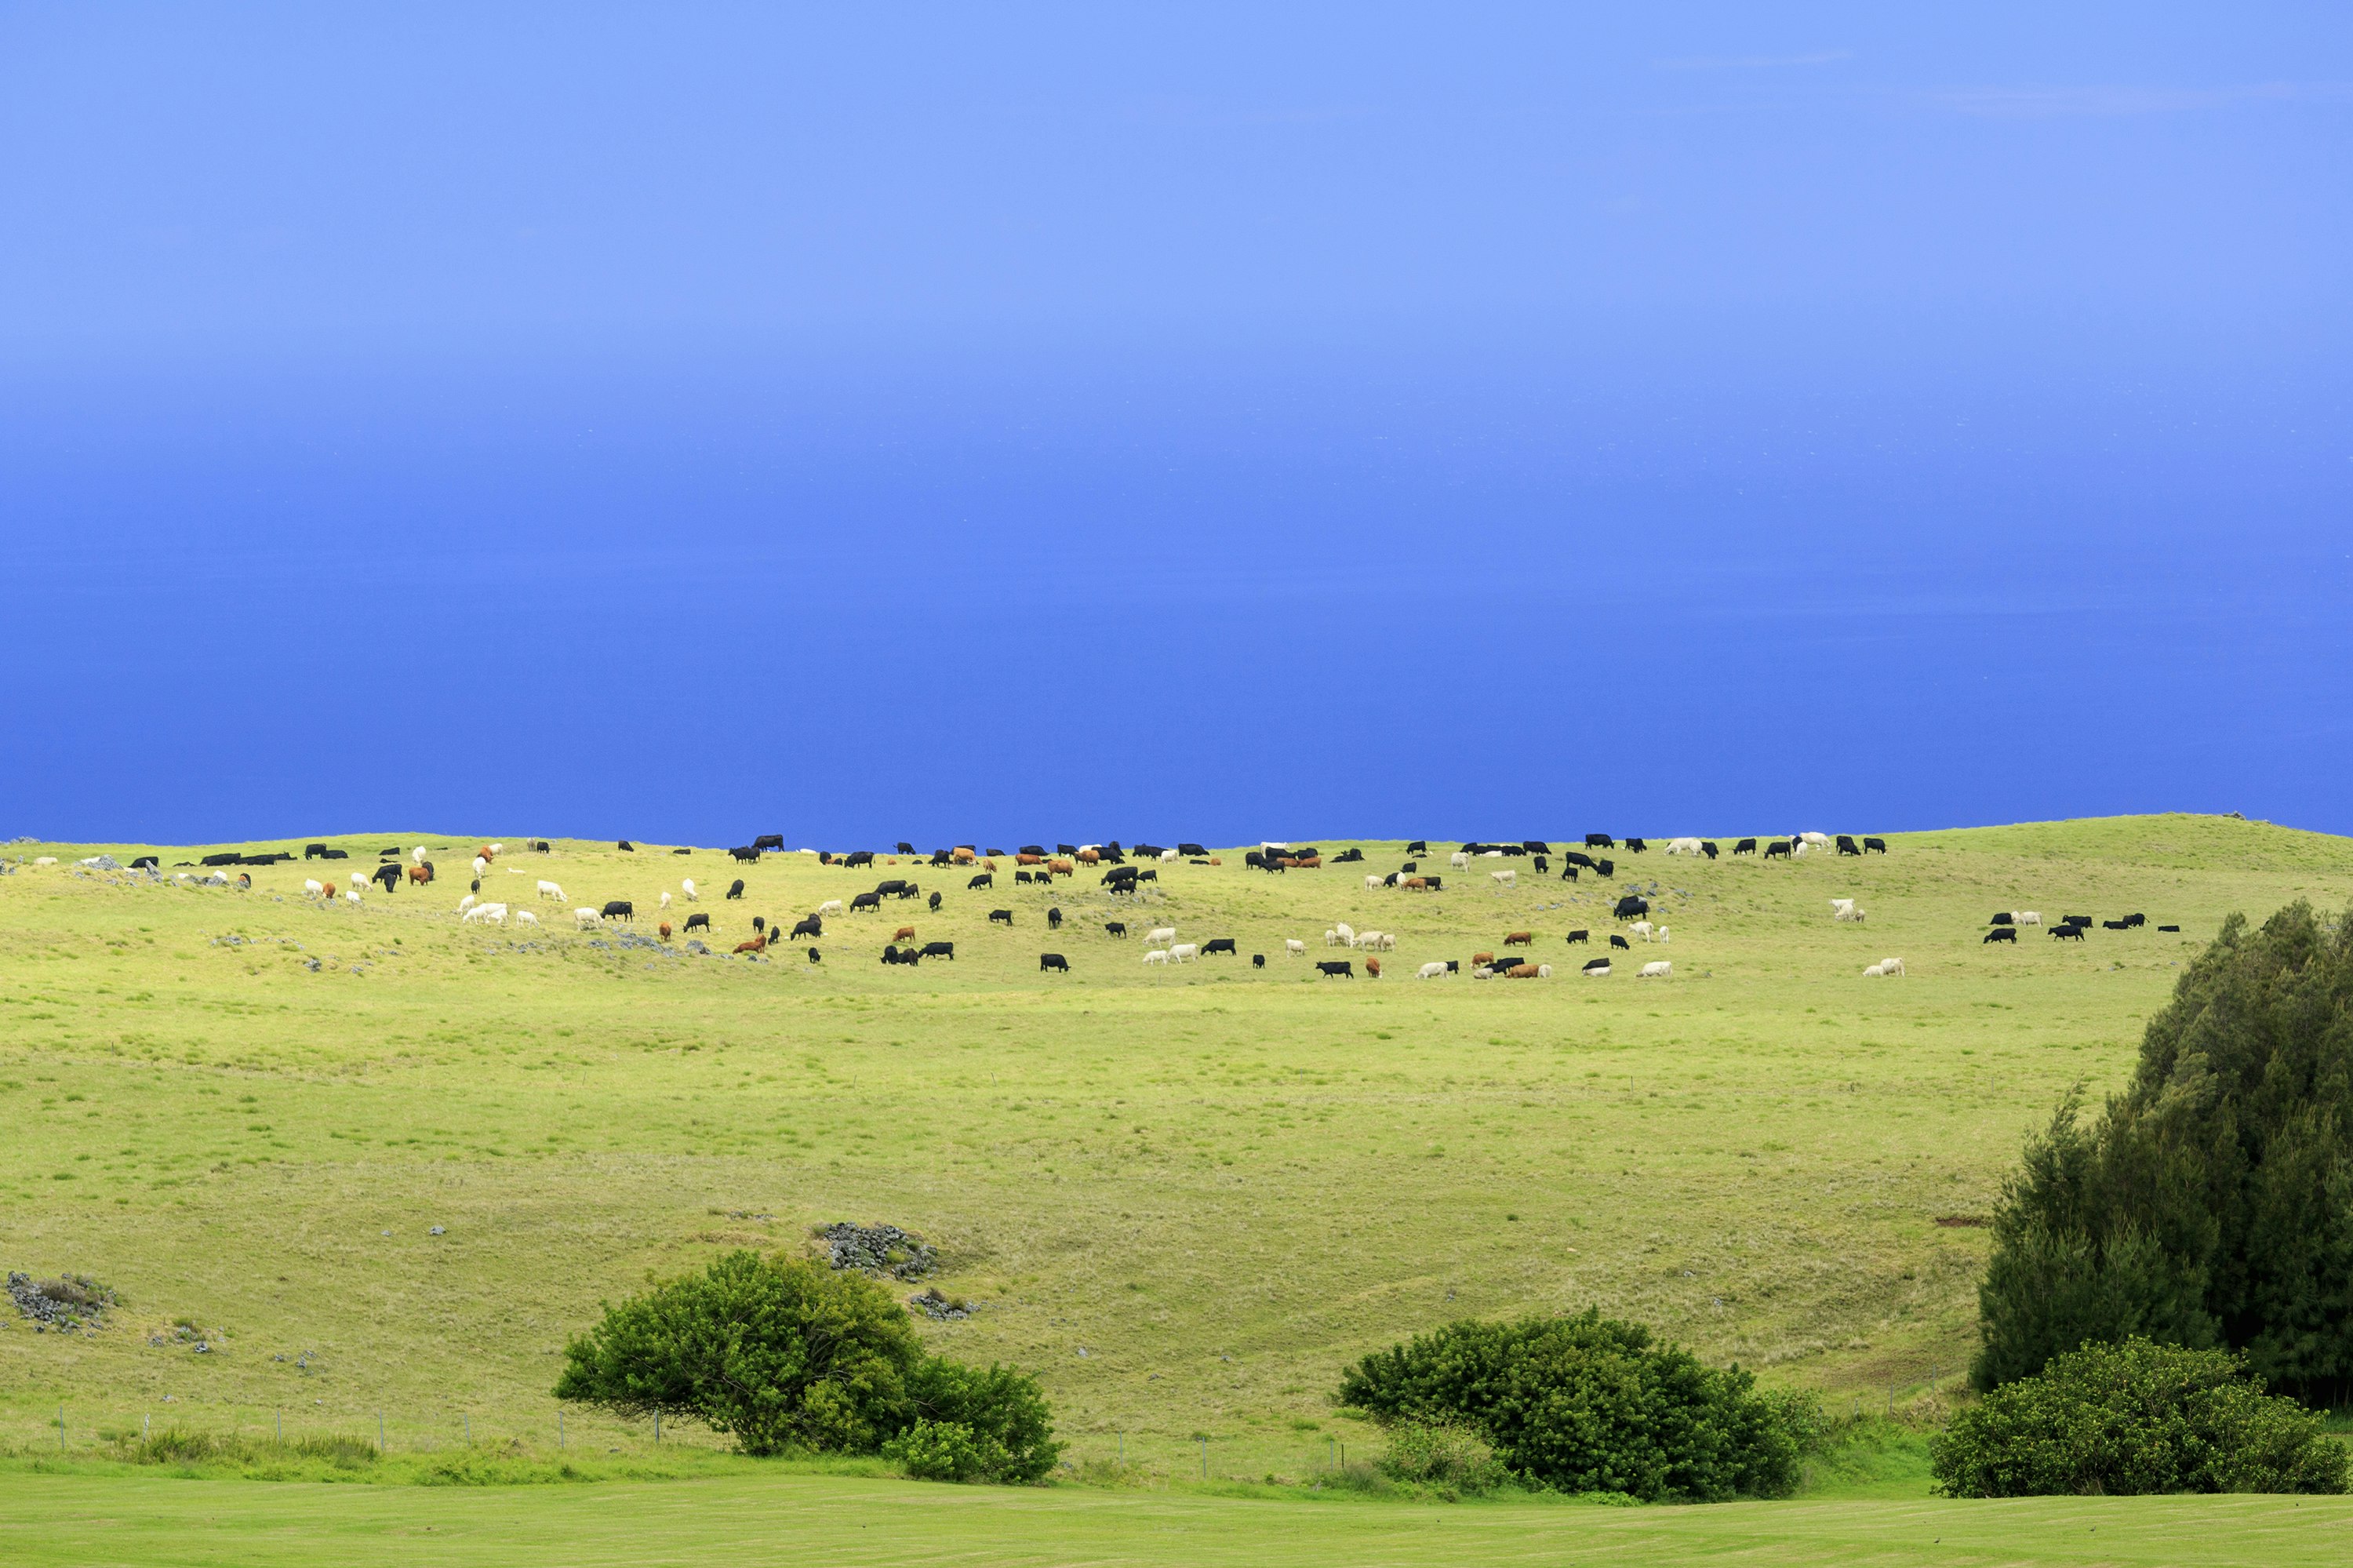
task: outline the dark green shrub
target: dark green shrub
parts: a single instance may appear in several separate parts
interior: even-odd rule
[[[1042,1393],[1034,1379],[995,1364],[984,1371],[925,1355],[906,1312],[883,1286],[856,1271],[837,1272],[812,1261],[739,1251],[719,1258],[704,1274],[675,1280],[607,1310],[600,1324],[571,1343],[554,1393],[636,1418],[659,1414],[700,1420],[755,1456],[795,1450],[889,1454],[914,1473],[940,1478],[1032,1481],[1049,1472],[1060,1454]]]
[[[1387,1451],[1377,1463],[1383,1473],[1398,1480],[1430,1486],[1449,1491],[1477,1495],[1495,1490],[1510,1479],[1510,1471],[1496,1456],[1493,1446],[1473,1430],[1461,1424],[1408,1421],[1390,1427]]]
[[[2124,1495],[2182,1492],[2343,1492],[2347,1488],[2348,1451],[2323,1433],[2321,1420],[2290,1398],[2267,1396],[2235,1352],[2164,1346],[2137,1337],[2119,1344],[2092,1345],[2052,1358],[2039,1373],[1998,1387],[1978,1406],[1957,1415],[1934,1446],[1932,1466],[1940,1486],[1949,1496]]]
[[[2239,1348],[2267,1383],[2319,1404],[2353,1393],[2353,922],[2323,923],[2300,902],[2253,930],[2236,915],[2179,980],[2170,1003],[2149,1022],[2132,1084],[2086,1128],[2072,1097],[2028,1150],[1995,1214],[1993,1252],[1980,1291],[1981,1348],[1971,1380],[1982,1391],[2035,1372],[2052,1357],[2084,1343],[2144,1336],[2168,1343]]]
[[[1510,1323],[1460,1321],[1366,1358],[1345,1375],[1337,1400],[1392,1428],[1412,1424],[1460,1425],[1481,1436],[1508,1469],[1531,1483],[1577,1492],[1617,1492],[1649,1500],[1784,1495],[1793,1488],[1815,1425],[1810,1405],[1793,1398],[1758,1395],[1746,1371],[1709,1369],[1679,1346],[1653,1344],[1648,1330],[1588,1312],[1577,1317],[1532,1317]]]

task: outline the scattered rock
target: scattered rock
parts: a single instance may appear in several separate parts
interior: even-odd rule
[[[816,1234],[826,1245],[831,1266],[837,1269],[856,1268],[903,1280],[916,1279],[930,1272],[936,1263],[936,1251],[915,1235],[893,1225],[861,1226],[846,1222],[818,1228]]]
[[[964,1298],[948,1297],[936,1287],[932,1287],[907,1298],[910,1308],[934,1320],[944,1321],[959,1320],[975,1315],[978,1309],[978,1305]]]
[[[109,854],[102,854],[84,859],[78,863],[84,866],[99,870],[116,871],[123,869],[120,863]]]
[[[7,1277],[7,1292],[22,1315],[34,1320],[39,1332],[53,1325],[64,1329],[101,1321],[106,1308],[119,1304],[116,1292],[86,1276],[68,1275],[53,1280],[37,1281],[27,1273],[11,1270]]]
[[[446,1234],[446,1227],[437,1224],[428,1228],[428,1235],[438,1236]]]

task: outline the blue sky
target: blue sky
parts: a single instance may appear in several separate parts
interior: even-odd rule
[[[2341,7],[1957,6],[1354,6],[1107,14],[1103,7],[745,7],[0,8],[0,540],[9,564],[0,834],[195,840],[400,828],[844,844],[894,840],[1864,831],[2155,809],[2223,810],[2353,832],[2346,630],[2353,622],[2353,16]]]

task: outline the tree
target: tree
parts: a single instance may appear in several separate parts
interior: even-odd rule
[[[2353,922],[2325,923],[2298,902],[2253,930],[2235,914],[2179,980],[2172,1000],[2148,1024],[2134,1079],[2088,1128],[2072,1096],[2028,1150],[1996,1213],[1993,1255],[1980,1290],[1982,1347],[1971,1374],[1980,1391],[2034,1373],[2052,1357],[2089,1341],[2117,1341],[2137,1334],[2185,1346],[2242,1349],[2255,1374],[2307,1402],[2333,1402],[2353,1388]]]

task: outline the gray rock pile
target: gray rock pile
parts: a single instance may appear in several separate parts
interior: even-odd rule
[[[30,1319],[43,1330],[52,1327],[69,1329],[100,1321],[106,1309],[117,1304],[116,1292],[84,1276],[68,1275],[53,1280],[37,1281],[26,1272],[11,1270],[7,1277],[7,1292],[21,1314]]]
[[[905,1281],[928,1275],[936,1263],[936,1251],[919,1237],[894,1225],[860,1226],[846,1222],[818,1228],[817,1236],[826,1246],[831,1266],[837,1269],[855,1268]]]
[[[978,1305],[964,1298],[948,1297],[936,1287],[933,1287],[908,1298],[908,1307],[916,1312],[935,1321],[954,1321],[971,1317],[978,1310]]]

